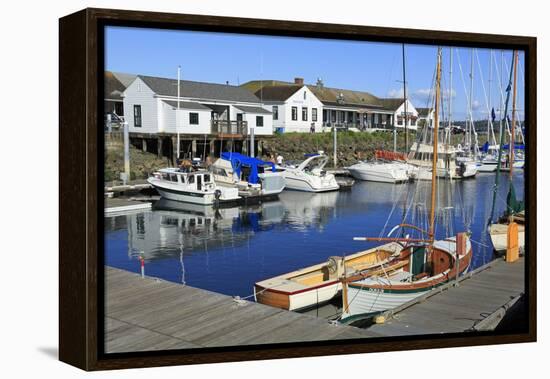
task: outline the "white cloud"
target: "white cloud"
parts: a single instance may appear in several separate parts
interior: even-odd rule
[[[402,98],[403,96],[403,87],[402,87],[398,89],[393,89],[388,92],[387,96],[391,98]]]
[[[433,89],[429,88],[424,88],[422,89],[418,89],[408,93],[411,100],[420,102],[424,103],[434,96]],[[388,92],[387,96],[391,98],[403,98],[403,87],[402,87],[398,89],[393,89]],[[451,93],[448,89],[442,91],[441,97],[445,98],[449,98],[449,92],[454,99],[456,96],[456,91],[452,89]]]

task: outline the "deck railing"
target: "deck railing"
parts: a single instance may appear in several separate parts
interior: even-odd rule
[[[231,120],[230,121],[226,120],[211,120],[212,134],[216,134],[239,135],[247,135],[247,121]]]

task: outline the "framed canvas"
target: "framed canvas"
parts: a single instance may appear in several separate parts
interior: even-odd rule
[[[100,9],[86,9],[59,19],[60,205],[59,360],[86,370],[96,370],[526,342],[536,341],[536,40],[528,37]]]

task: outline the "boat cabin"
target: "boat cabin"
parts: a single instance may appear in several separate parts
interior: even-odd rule
[[[154,173],[154,177],[162,181],[185,186],[190,187],[199,191],[211,189],[215,184],[211,173],[207,171],[183,172],[176,168],[172,169],[163,169]]]

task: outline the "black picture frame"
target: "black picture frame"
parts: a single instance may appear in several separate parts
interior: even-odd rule
[[[106,9],[86,9],[59,19],[59,113],[60,117],[59,182],[60,241],[59,260],[59,356],[61,361],[86,370],[97,370],[311,356],[512,343],[536,341],[536,282],[536,152],[537,40],[533,37],[513,36],[316,23],[148,12]],[[513,334],[479,333],[452,335],[390,338],[334,342],[269,345],[233,348],[206,349],[185,351],[162,351],[151,353],[102,354],[103,322],[103,164],[103,57],[104,27],[109,25],[298,37],[316,37],[330,39],[476,47],[520,50],[525,52],[525,80],[526,86],[525,111],[527,160],[525,170],[526,189],[525,194],[527,215],[526,258],[526,307],[528,311],[528,327],[525,332]]]

